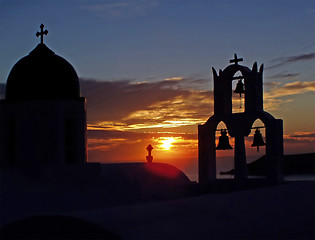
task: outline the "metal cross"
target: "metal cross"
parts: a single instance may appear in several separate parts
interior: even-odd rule
[[[235,52],[234,57],[234,59],[230,60],[230,63],[235,63],[235,65],[238,65],[238,61],[239,62],[243,61],[243,58],[237,58],[237,54]]]
[[[43,36],[48,34],[48,30],[43,31],[44,27],[44,26],[42,23],[40,26],[41,31],[36,33],[37,38],[38,37],[41,36],[41,40],[40,43],[43,44]]]
[[[148,152],[148,156],[151,156],[151,151],[152,153],[153,148],[151,144],[149,144],[146,149]]]
[[[150,144],[149,144],[146,149],[148,152],[148,156],[146,156],[147,161],[148,163],[152,163],[153,157],[151,154],[151,152],[153,149],[152,145]]]

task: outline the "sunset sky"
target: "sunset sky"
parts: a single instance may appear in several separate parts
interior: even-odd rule
[[[181,0],[166,1],[160,0],[113,1],[79,0],[27,0],[0,0],[0,98],[4,98],[5,83],[11,68],[20,58],[28,54],[39,42],[35,34],[42,22],[49,33],[44,39],[45,44],[57,54],[68,60],[75,68],[80,78],[82,96],[87,97],[88,141],[89,161],[118,162],[145,161],[147,144],[153,144],[153,161],[170,163],[189,174],[196,171],[198,158],[197,125],[202,124],[213,114],[213,82],[211,68],[224,69],[235,52],[245,60],[239,64],[251,67],[256,60],[259,65],[264,63],[264,108],[275,117],[284,120],[285,154],[315,152],[315,66],[315,0],[272,0],[268,1],[248,0],[231,1]],[[233,164],[233,151],[217,151],[219,170],[228,170]],[[246,140],[248,159],[252,160],[266,153],[263,147],[259,153],[250,147],[253,132]],[[239,102],[237,94],[233,105],[238,112]],[[231,137],[230,142],[233,147],[234,141]]]

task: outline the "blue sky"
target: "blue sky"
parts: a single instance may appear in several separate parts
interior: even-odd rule
[[[251,67],[255,61],[265,66],[264,75],[264,100],[265,109],[276,117],[284,120],[285,153],[307,152],[314,151],[315,135],[313,120],[315,116],[314,102],[315,82],[315,0],[272,0],[268,1],[248,0],[230,1],[220,0],[168,0],[119,0],[115,1],[75,0],[0,0],[0,98],[4,96],[4,85],[11,68],[22,57],[28,54],[40,41],[35,35],[42,22],[49,32],[44,41],[55,53],[67,59],[75,68],[81,80],[81,91],[83,96],[87,97],[88,109],[89,144],[89,159],[135,160],[140,159],[146,154],[145,148],[150,142],[155,146],[154,155],[166,159],[177,166],[181,166],[179,159],[188,158],[184,161],[196,167],[197,151],[197,125],[205,122],[213,113],[211,67],[224,69],[235,52],[245,60],[240,64]],[[174,144],[171,155],[158,146],[168,138],[173,138]],[[250,154],[257,154],[249,145],[248,150]],[[239,103],[236,96],[235,107]]]
[[[227,60],[236,52],[245,59],[244,64],[254,62],[265,63],[266,67],[273,65],[273,60],[293,56],[314,52],[315,29],[314,25],[315,5],[314,1],[291,1],[287,0],[271,1],[244,0],[238,1],[159,1],[155,0],[131,1],[87,1],[31,0],[27,1],[1,0],[0,4],[1,30],[1,42],[0,82],[5,82],[10,69],[15,62],[35,47],[38,42],[35,34],[39,27],[40,23],[44,23],[49,32],[45,40],[46,44],[57,53],[68,59],[75,67],[81,77],[103,80],[109,80],[126,78],[138,81],[160,78],[179,76],[197,76],[208,77],[210,67],[221,68],[227,64]],[[282,71],[306,71],[311,75],[311,68],[303,65],[297,69],[287,68],[269,70],[268,74],[273,75]]]

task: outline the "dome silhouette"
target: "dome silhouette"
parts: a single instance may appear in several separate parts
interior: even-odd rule
[[[26,56],[19,60],[12,68],[7,80],[6,89],[6,100],[28,100],[51,99],[71,99],[80,97],[80,88],[77,73],[70,63],[63,58],[57,55],[44,44],[41,43]]]

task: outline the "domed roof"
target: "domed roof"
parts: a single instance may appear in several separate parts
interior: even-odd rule
[[[26,56],[19,60],[12,68],[7,80],[6,89],[6,100],[26,100],[49,99],[72,99],[80,96],[80,88],[77,74],[72,65],[63,58],[57,55],[44,44],[41,43]]]

